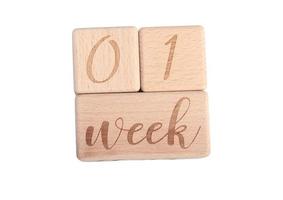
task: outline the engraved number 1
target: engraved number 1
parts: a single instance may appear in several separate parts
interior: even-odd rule
[[[169,76],[172,63],[173,59],[174,51],[176,46],[177,34],[176,34],[166,42],[165,45],[171,44],[170,50],[167,63],[166,68],[166,70],[164,76],[164,80],[167,80]]]

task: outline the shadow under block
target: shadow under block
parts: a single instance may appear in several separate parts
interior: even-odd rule
[[[144,91],[169,91],[192,90],[204,90],[206,87],[206,75],[204,41],[204,32],[202,26],[188,26],[184,27],[162,27],[142,28],[139,32],[140,58],[141,72],[141,89]]]
[[[101,28],[75,29],[73,32],[73,55],[74,63],[75,85],[75,90],[76,94],[85,93],[130,92],[134,92],[140,90],[140,76],[139,63],[138,40],[138,32],[136,28],[132,27],[122,27],[120,28]]]
[[[76,119],[77,155],[80,160],[86,161],[109,160],[132,159],[157,159],[188,158],[194,158],[207,156],[210,150],[208,120],[207,94],[202,91],[189,91],[185,92],[136,93],[108,94],[90,94],[78,95],[76,98]]]

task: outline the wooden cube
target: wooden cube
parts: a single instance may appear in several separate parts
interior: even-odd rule
[[[141,87],[143,91],[169,91],[192,90],[201,90],[205,89],[206,85],[205,53],[204,48],[204,34],[202,26],[187,26],[185,27],[166,27],[146,28],[142,28],[139,32],[141,75]]]
[[[190,91],[186,92],[137,93],[109,94],[85,94],[76,96],[76,118],[77,140],[77,155],[80,160],[86,161],[107,160],[130,159],[153,159],[190,158],[203,157],[209,154],[208,110],[207,105],[207,94],[202,91]]]
[[[122,28],[99,28],[75,29],[73,33],[73,46],[75,85],[75,92],[79,94],[83,93],[132,92],[140,90],[139,54],[138,47],[138,32],[136,28],[132,27],[124,27]]]

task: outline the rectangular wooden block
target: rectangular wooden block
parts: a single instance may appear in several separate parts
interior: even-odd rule
[[[210,147],[209,142],[208,114],[207,101],[207,94],[202,91],[190,91],[186,92],[171,92],[149,93],[98,94],[77,95],[76,100],[76,118],[77,140],[77,155],[79,159],[85,161],[108,160],[131,159],[151,159],[192,158],[208,156]]]
[[[75,92],[79,94],[84,93],[128,92],[138,91],[140,88],[140,75],[139,62],[138,39],[138,30],[134,27],[123,27],[119,28],[99,28],[77,29],[73,30],[73,55],[74,63],[75,85]]]
[[[139,32],[140,54],[141,76],[141,87],[143,91],[169,91],[192,90],[204,90],[206,86],[206,73],[205,62],[204,39],[204,34],[202,26],[186,26],[184,27],[170,27],[142,28]]]

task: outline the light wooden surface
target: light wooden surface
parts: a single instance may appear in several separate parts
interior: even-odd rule
[[[205,53],[204,48],[204,34],[202,26],[188,26],[186,27],[162,27],[142,28],[139,32],[140,58],[141,70],[141,87],[143,91],[168,91],[191,90],[201,90],[205,89],[206,85]]]
[[[123,27],[119,28],[101,28],[75,29],[73,32],[73,51],[75,82],[75,93],[90,93],[113,92],[131,92],[138,91],[140,88],[140,83],[138,41],[138,32],[136,28],[132,27]]]
[[[207,94],[202,91],[190,91],[186,92],[171,92],[149,93],[98,94],[92,94],[78,95],[76,98],[76,118],[77,140],[77,155],[79,159],[84,161],[107,160],[130,159],[151,159],[192,158],[203,157],[209,154],[208,112],[207,103]]]

